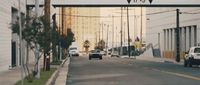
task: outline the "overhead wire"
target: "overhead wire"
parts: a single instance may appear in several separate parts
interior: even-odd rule
[[[170,12],[177,11],[175,10],[165,10],[167,11],[162,11],[151,13],[145,15],[153,15],[165,13]]]
[[[169,23],[162,24],[160,25],[155,25],[148,28],[151,29],[158,27],[169,25],[174,25],[177,23],[171,22]],[[181,14],[200,14],[200,12],[192,12],[190,11],[195,11],[200,10],[200,9],[194,9],[196,10],[192,10],[181,12]],[[170,10],[167,11],[163,11],[151,13],[147,14],[150,15],[154,15],[163,13],[175,11],[173,10],[170,11]],[[192,19],[180,21],[180,23],[190,22],[191,21],[199,21],[200,19],[200,18],[194,18],[196,19]],[[165,17],[166,19],[170,19],[168,18],[172,17],[172,15],[170,16]],[[164,17],[158,19],[154,19],[153,21],[160,20]]]
[[[122,17],[120,16],[98,16],[94,15],[96,16],[84,15],[74,15],[60,14],[55,14],[58,15],[70,16],[75,17],[80,17],[93,18],[107,18],[118,17]],[[128,16],[133,17],[137,16],[139,15],[130,15]],[[128,17],[126,16],[121,16],[124,17]]]

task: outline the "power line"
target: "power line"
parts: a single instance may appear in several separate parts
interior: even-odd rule
[[[153,15],[165,13],[170,12],[177,11],[175,10],[166,10],[168,11],[163,11],[157,12],[146,14],[147,15]]]
[[[181,12],[181,14],[200,14],[200,12],[192,12],[194,13],[188,12]]]
[[[170,15],[168,16],[162,17],[155,19],[150,19],[150,21],[156,21],[166,19],[173,17],[176,17],[174,15]]]
[[[70,16],[75,17],[80,17],[93,18],[112,18],[112,16],[92,16],[82,15],[73,15],[61,14],[55,14],[58,15]],[[128,16],[133,17],[137,16],[139,15],[130,15]],[[122,17],[120,16],[113,16],[114,17]],[[128,17],[126,16],[121,16],[124,17]]]
[[[175,25],[177,23],[172,23],[174,22],[170,23],[169,23],[158,25],[152,26],[148,28],[150,29],[154,29],[152,28],[159,27],[169,25]],[[193,21],[199,21],[200,19],[200,18],[195,18],[197,19],[192,19],[181,21],[179,22],[182,23]]]
[[[175,22],[171,22],[171,23],[165,23],[165,24],[161,24],[161,25],[155,25],[155,26],[151,26],[150,29],[156,28],[155,27],[167,26],[166,25],[175,25],[176,23]],[[193,12],[193,13],[191,13],[191,11],[197,11],[200,10],[200,9],[190,10],[189,11],[181,12],[182,14],[200,14],[200,12]],[[154,13],[151,13],[146,15],[155,15],[155,14],[161,14],[162,13],[170,12],[175,10],[167,10],[167,11],[154,12]],[[182,20],[182,21],[180,21],[180,23],[190,22],[190,21],[199,21],[200,20],[200,18],[190,19],[189,20]],[[156,20],[162,20],[163,18],[165,18],[165,19],[169,19],[170,17],[173,17],[173,15],[170,16],[166,16],[166,17],[161,17],[157,19],[154,19],[153,21],[156,21]],[[175,17],[175,16],[174,16]],[[152,21],[152,20],[151,20]]]
[[[175,10],[165,10],[167,11],[162,11],[151,13],[145,15],[153,15],[165,13],[170,12],[177,11]],[[182,12],[180,13],[189,14],[200,14],[200,12],[193,13],[189,13],[192,11],[196,11],[200,10],[200,9],[194,9],[196,10],[185,11],[187,12]]]

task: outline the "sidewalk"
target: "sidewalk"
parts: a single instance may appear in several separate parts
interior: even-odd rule
[[[3,72],[0,73],[0,84],[3,85],[13,85],[20,80],[21,80],[21,67],[15,67],[10,70]],[[31,72],[31,68],[32,69],[34,65],[32,64],[29,65],[29,69]],[[24,76],[26,75],[24,74],[23,74]]]
[[[0,85],[13,85],[20,80],[21,80],[21,67],[15,67],[7,71],[1,72],[0,73]],[[58,69],[59,73],[57,78],[55,82],[55,85],[66,85],[66,82],[68,70],[68,65],[70,61],[70,58],[69,58],[65,61],[67,62],[64,62],[63,66],[62,66]],[[33,64],[29,64],[29,70],[32,71],[34,64],[32,63]],[[42,67],[42,66],[43,65],[39,66]],[[23,74],[24,76],[26,75],[24,74]]]
[[[180,64],[178,65],[183,65],[184,61],[182,59],[180,62],[176,62],[175,59],[163,58],[159,57],[161,58],[154,57],[152,56],[147,56],[139,55],[141,56],[137,56],[133,57],[135,56],[130,56],[131,59],[135,59],[148,61],[157,62],[169,63]],[[120,56],[120,58],[130,58],[127,56]]]
[[[68,59],[60,69],[59,67],[59,73],[54,85],[66,85],[67,78],[68,72],[68,66],[70,62],[70,58],[68,58]]]

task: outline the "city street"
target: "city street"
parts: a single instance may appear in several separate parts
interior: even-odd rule
[[[200,85],[200,4],[200,0],[0,0],[1,5],[0,6],[0,52],[0,85]]]
[[[68,78],[66,84],[69,85],[198,85],[200,82],[200,68],[195,66],[191,68],[187,67],[186,68],[182,65],[170,63],[148,61],[138,60],[136,59],[120,58],[104,56],[102,60],[96,59],[89,60],[87,56],[82,56],[80,57],[72,57],[70,62],[69,69]]]

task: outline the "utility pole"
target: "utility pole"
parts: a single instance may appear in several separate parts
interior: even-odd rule
[[[102,33],[102,41],[103,39],[103,25],[104,25],[102,21],[102,31],[101,29]]]
[[[129,28],[129,8],[127,6],[127,23],[128,35],[128,55],[130,59],[130,41]]]
[[[130,42],[129,29],[129,9],[127,5],[127,23],[128,35],[128,55],[130,59]],[[129,5],[130,5],[131,0],[127,0]]]
[[[61,36],[64,37],[64,8],[62,6],[61,10],[62,14],[61,15],[61,24],[62,22],[61,26],[62,24],[61,32]],[[63,57],[62,53],[63,51],[61,47],[60,48],[60,58],[62,61],[62,55]]]
[[[179,33],[179,27],[180,29],[179,24],[179,18],[180,10],[178,9],[176,9],[176,16],[177,14],[176,19],[177,17],[176,22],[176,26],[177,26],[175,31],[176,33],[176,61],[179,62],[180,62],[180,46],[179,42],[180,44]]]
[[[122,33],[123,23],[123,17],[122,19],[123,13],[123,7],[121,7],[121,32],[120,30],[121,35],[121,39],[120,46],[121,44],[120,51],[120,55],[124,54],[123,53],[122,44],[122,35],[123,31]]]
[[[106,56],[108,53],[108,37],[109,25],[107,25],[107,39],[106,52]]]
[[[94,46],[97,46],[97,39],[98,41],[97,35],[97,31],[95,29],[95,39],[96,37],[95,41],[96,45]]]
[[[160,50],[160,33],[158,33],[158,47]]]
[[[141,8],[141,23],[140,36],[140,43],[142,46],[142,37],[143,25],[143,14],[142,16],[143,12],[142,7]]]
[[[64,33],[63,34],[64,28],[64,8],[62,6],[62,37]]]
[[[112,54],[114,50],[114,16],[112,14]]]
[[[99,23],[99,43],[101,39],[100,40],[101,34],[101,23]]]
[[[50,4],[51,0],[45,0],[45,6],[44,4],[45,8],[44,6],[45,12],[45,19],[47,24],[46,25],[44,28],[46,41],[45,42],[44,58],[44,70],[50,70],[50,55],[48,55],[48,49],[50,48],[50,35],[49,37],[50,29]],[[47,57],[48,56],[48,59]]]
[[[61,16],[63,15],[60,15],[62,10],[62,8],[58,8],[59,12],[59,25],[58,32],[60,36],[61,34]],[[60,56],[59,57],[60,62],[62,60],[61,57],[61,40],[60,42],[61,38],[59,35],[59,42],[58,51],[58,55],[56,56]]]

